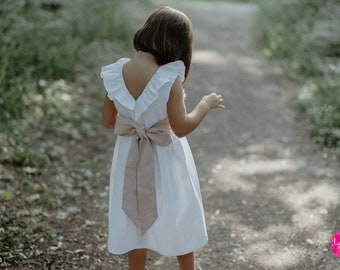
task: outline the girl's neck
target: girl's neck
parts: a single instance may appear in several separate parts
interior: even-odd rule
[[[150,53],[142,51],[137,51],[135,57],[138,58],[150,61],[156,63],[157,63],[156,58],[155,56]]]

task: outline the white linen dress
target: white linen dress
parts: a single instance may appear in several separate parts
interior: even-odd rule
[[[170,130],[172,142],[166,146],[153,145],[154,159],[156,197],[158,217],[149,229],[142,235],[139,230],[129,218],[122,209],[122,202],[125,166],[133,136],[117,136],[113,156],[110,179],[109,222],[108,251],[114,254],[123,254],[134,249],[144,248],[152,250],[166,256],[179,256],[197,250],[204,246],[208,240],[206,229],[204,213],[197,172],[191,151],[186,138],[179,138]],[[175,61],[160,67],[149,81],[139,98],[135,100],[126,87],[122,73],[122,67],[131,59],[127,58],[121,58],[116,62],[102,68],[101,76],[109,98],[113,101],[119,114],[147,128],[152,126],[159,121],[167,117],[167,104],[171,88],[177,77],[184,78],[185,67],[182,61]]]

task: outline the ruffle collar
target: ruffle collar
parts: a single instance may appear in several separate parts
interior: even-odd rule
[[[115,63],[102,67],[101,73],[108,96],[111,100],[115,100],[123,106],[130,110],[134,111],[134,117],[136,121],[143,113],[157,98],[159,94],[159,89],[164,85],[168,83],[172,84],[179,75],[182,81],[184,81],[185,67],[182,61],[177,61],[171,62],[159,67],[148,83],[140,96],[136,100],[129,92],[125,84],[122,72],[123,66],[131,59],[127,58],[121,58]]]

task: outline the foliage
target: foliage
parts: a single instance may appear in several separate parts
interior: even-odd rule
[[[15,265],[19,262],[36,258],[46,249],[52,247],[57,248],[51,251],[54,259],[60,257],[58,245],[60,240],[47,236],[51,233],[56,234],[55,222],[50,214],[57,216],[57,220],[62,220],[78,208],[71,207],[62,213],[59,208],[68,199],[73,199],[85,193],[87,197],[93,193],[88,184],[88,179],[94,176],[91,170],[92,163],[80,161],[84,148],[90,152],[100,147],[96,144],[100,126],[96,124],[99,120],[98,114],[100,110],[98,97],[102,98],[102,94],[96,88],[93,77],[98,77],[98,73],[89,75],[83,83],[90,89],[86,93],[81,82],[74,83],[63,80],[57,80],[50,82],[40,82],[44,90],[41,95],[37,93],[31,97],[30,111],[24,118],[12,122],[9,129],[0,134],[0,209],[2,218],[0,222],[0,240],[4,240],[0,246],[0,266],[8,266]],[[86,156],[92,156],[88,152]],[[23,210],[18,212],[17,208]],[[59,261],[54,263],[59,265]]]
[[[336,148],[340,147],[340,96],[340,83],[339,79],[334,81],[329,80],[315,81],[311,80],[304,85],[298,95],[298,100],[302,108],[310,118],[311,128],[317,141],[318,142],[330,147]]]
[[[78,232],[80,227],[88,231],[92,229],[94,222],[79,214],[84,206],[80,198],[90,199],[93,194],[94,182],[90,187],[89,182],[94,180],[93,166],[96,166],[96,156],[88,163],[84,156],[92,157],[94,151],[103,151],[98,144],[99,114],[104,91],[98,87],[100,67],[110,61],[108,55],[113,57],[129,48],[132,34],[130,24],[124,16],[124,0],[107,0],[95,1],[89,0],[57,1],[27,0],[2,0],[0,4],[0,193],[0,268],[13,269],[29,269],[31,264],[36,269],[78,269],[82,262],[85,270],[88,258],[79,247],[78,239],[92,237],[107,240],[94,232],[87,234],[73,238],[74,232]],[[70,219],[68,227],[65,232],[65,219]]]
[[[265,48],[263,52],[267,57],[283,59],[289,64],[289,75],[303,86],[297,95],[299,104],[309,117],[313,132],[317,141],[336,149],[340,148],[340,122],[339,118],[340,104],[339,98],[340,84],[339,76],[340,72],[340,34],[338,30],[340,26],[340,2],[336,0],[319,1],[307,0],[285,0],[280,2],[272,1],[260,1],[260,10],[258,18],[259,26],[259,38],[264,44]]]
[[[107,0],[99,1],[83,0],[52,2],[48,4],[43,1],[15,0],[3,0],[0,4],[0,98],[0,122],[5,123],[23,116],[30,94],[38,85],[38,80],[73,79],[76,64],[84,58],[83,51],[94,41],[101,43],[108,41],[118,41],[125,45],[129,34],[129,30],[117,10],[122,0]]]

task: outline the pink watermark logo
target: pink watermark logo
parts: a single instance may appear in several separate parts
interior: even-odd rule
[[[340,231],[336,232],[332,238],[331,246],[332,250],[332,251],[334,254],[336,256],[340,258]]]

